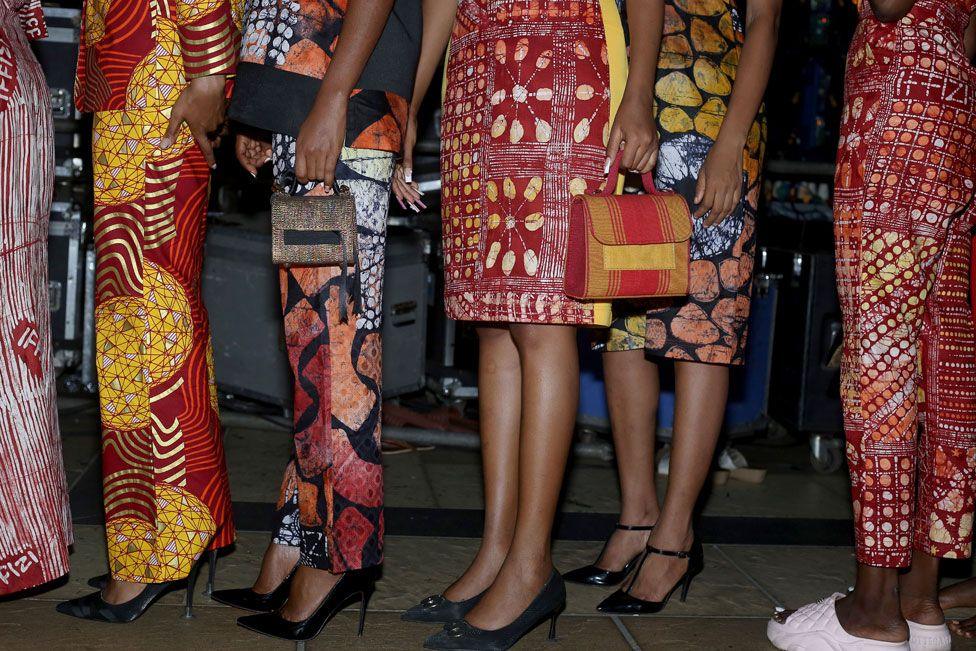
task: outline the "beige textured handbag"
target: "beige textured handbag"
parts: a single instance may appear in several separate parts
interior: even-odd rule
[[[280,191],[275,192],[271,199],[272,229],[272,259],[275,264],[291,267],[295,266],[310,267],[339,266],[341,271],[340,298],[341,321],[348,321],[346,288],[349,267],[353,266],[355,312],[359,312],[361,295],[358,268],[358,244],[355,200],[346,186],[337,187],[334,194],[325,196],[296,196]]]

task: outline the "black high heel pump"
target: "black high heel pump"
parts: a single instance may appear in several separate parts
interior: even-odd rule
[[[349,605],[359,602],[360,606],[358,629],[358,635],[362,636],[365,624],[365,617],[369,600],[374,591],[377,574],[375,568],[346,571],[309,618],[295,622],[286,620],[277,612],[259,614],[241,617],[237,621],[240,626],[270,637],[298,642],[314,639],[335,615]]]
[[[472,651],[504,651],[512,647],[539,624],[549,620],[549,640],[555,639],[556,620],[565,608],[566,600],[565,584],[558,571],[554,570],[540,592],[525,610],[511,623],[499,629],[493,630],[485,630],[473,626],[463,619],[446,624],[441,632],[431,636],[425,642],[424,647],[430,649],[462,649]]]
[[[631,572],[642,556],[642,551],[632,558],[619,570],[610,570],[602,568],[594,563],[568,572],[563,575],[564,580],[580,584],[602,586],[613,586],[622,582]],[[654,525],[627,525],[618,522],[614,529],[628,531],[650,531],[654,530]],[[604,551],[609,542],[604,544]],[[603,550],[598,557],[602,556]]]
[[[619,589],[598,605],[597,609],[602,612],[616,614],[651,614],[660,612],[665,607],[671,596],[680,586],[680,601],[685,602],[692,581],[704,568],[702,544],[696,535],[690,551],[667,551],[648,545],[630,583],[626,589]],[[642,600],[629,593],[646,559],[651,554],[688,559],[689,565],[686,571],[665,595],[661,601]]]
[[[129,601],[119,604],[111,604],[102,599],[101,590],[82,597],[62,602],[56,606],[56,610],[61,613],[83,619],[116,623],[129,623],[139,618],[162,596],[173,590],[185,587],[186,591],[184,618],[193,618],[193,596],[201,566],[205,559],[201,558],[193,566],[187,578],[168,582],[147,584],[141,593]],[[211,552],[210,556],[215,556],[215,552]]]
[[[229,589],[211,592],[210,596],[213,600],[239,609],[259,613],[273,612],[282,607],[287,600],[295,570],[294,567],[286,578],[273,590],[267,593],[259,593],[250,588]]]

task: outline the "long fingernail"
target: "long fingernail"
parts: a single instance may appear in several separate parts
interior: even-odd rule
[[[416,190],[419,195],[424,196],[425,194],[424,190],[423,192],[419,187],[416,188]]]
[[[406,207],[403,201],[398,197],[396,197],[396,199],[402,209],[406,210]]]
[[[605,165],[604,174],[609,174],[610,169],[612,162],[610,158],[608,157],[605,162]]]
[[[407,183],[411,183],[412,181],[412,169],[408,168],[404,169],[404,179]]]
[[[252,176],[252,177],[256,179],[257,177],[257,176],[256,172],[252,171],[249,171],[249,172]]]
[[[422,201],[418,200],[417,202],[422,208],[426,209],[428,207]]]
[[[416,213],[420,213],[420,209],[415,205],[411,202],[409,205],[412,210]]]
[[[161,141],[160,145],[162,149],[167,149],[171,147],[173,143],[171,139],[164,137]]]
[[[215,163],[210,166],[211,171],[212,170],[215,170],[217,168],[217,164]]]

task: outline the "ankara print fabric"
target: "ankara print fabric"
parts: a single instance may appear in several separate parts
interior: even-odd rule
[[[965,55],[963,37],[975,4],[972,0],[918,0],[908,15],[892,25],[879,22],[865,2],[848,56],[845,96],[835,184],[835,242],[838,288],[844,322],[841,389],[859,563],[885,567],[908,567],[914,549],[936,557],[957,558],[970,556],[976,473],[976,334],[969,300],[970,234],[976,215],[972,208],[976,129],[976,76]]]
[[[204,550],[229,545],[234,538],[229,489],[216,396],[208,320],[200,292],[210,173],[205,157],[184,125],[170,149],[160,148],[172,107],[192,76],[231,73],[236,62],[237,33],[228,1],[144,2],[88,0],[85,6],[84,32],[75,99],[82,110],[95,109],[92,140],[94,200],[96,366],[101,411],[103,491],[110,573],[118,580],[157,583],[185,578]]]
[[[233,119],[268,131],[297,137],[301,125],[311,109],[338,42],[348,0],[250,0],[245,11],[241,61],[230,113]],[[420,0],[395,0],[391,15],[350,99],[347,115],[346,144],[350,148],[379,150],[398,153],[412,89],[421,38]]]
[[[356,202],[362,311],[355,315],[350,304],[348,322],[341,319],[340,296],[353,297],[356,288],[352,273],[345,278],[338,267],[291,267],[280,270],[286,348],[295,379],[294,428],[295,446],[283,478],[272,539],[277,544],[300,547],[300,564],[336,573],[378,565],[383,559],[383,476],[381,452],[382,354],[382,293],[387,213],[394,158],[391,152],[345,148],[336,169],[337,183],[348,187]],[[295,139],[278,133],[272,140],[274,173],[280,187],[292,188]],[[311,183],[297,188],[296,194],[308,196],[327,194],[323,184]],[[339,288],[342,282],[347,282],[344,294]]]
[[[121,110],[127,108],[143,109],[169,106],[173,87],[182,87],[189,79],[211,75],[232,75],[236,67],[240,36],[235,20],[239,21],[239,5],[244,0],[84,0],[81,38],[75,89],[75,102],[78,110],[85,112]]]
[[[30,49],[24,27],[34,36],[40,36],[39,3],[23,4],[0,0],[0,451],[0,579],[0,597],[56,580],[69,571],[68,547],[73,541],[57,414],[55,380],[52,356],[48,291],[47,240],[53,182],[53,137],[49,92],[41,70]]]
[[[750,129],[744,151],[742,199],[730,217],[709,228],[702,217],[693,219],[688,298],[620,304],[606,344],[609,352],[644,348],[652,356],[714,364],[735,365],[743,364],[751,299],[753,265],[756,242],[756,221],[766,137],[765,117],[761,112]],[[665,7],[665,20],[655,88],[658,130],[660,139],[658,163],[654,173],[657,189],[678,192],[693,206],[699,172],[718,135],[728,107],[744,37],[741,20],[734,0],[667,0]]]
[[[516,1],[460,0],[448,58],[442,122],[442,212],[446,310],[449,317],[460,320],[590,325],[609,324],[609,304],[576,301],[565,295],[564,286],[571,195],[598,191],[605,180],[606,142],[623,85],[626,61],[620,17],[612,0],[548,0]]]

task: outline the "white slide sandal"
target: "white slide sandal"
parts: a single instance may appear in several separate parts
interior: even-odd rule
[[[946,624],[934,625],[926,625],[913,622],[909,620],[908,625],[910,633],[909,645],[911,651],[951,651],[952,645],[951,634]]]
[[[838,592],[822,600],[803,606],[789,616],[785,622],[781,623],[775,619],[771,619],[767,626],[767,637],[774,646],[783,651],[913,651],[909,642],[887,642],[857,637],[845,632],[836,615],[835,602],[846,595]]]

